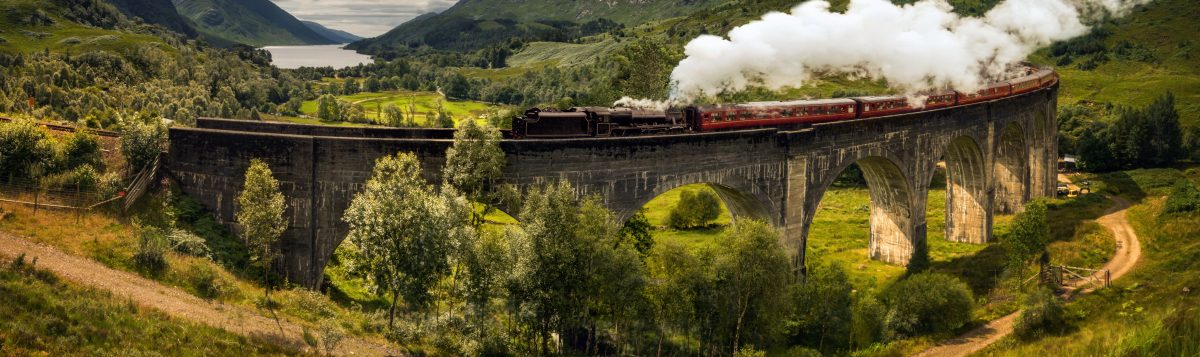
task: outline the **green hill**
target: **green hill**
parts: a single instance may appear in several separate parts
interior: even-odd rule
[[[319,34],[297,19],[268,0],[172,0],[179,13],[191,19],[202,33],[214,37],[254,46],[281,45],[316,45],[333,44],[337,42]]]
[[[168,51],[172,50],[159,37],[122,28],[131,26],[118,9],[111,4],[94,1],[80,1],[70,4],[47,0],[7,0],[0,7],[0,54],[13,54],[43,51],[80,53],[99,50],[122,53],[144,46],[156,46]]]
[[[348,43],[360,40],[364,37],[355,35],[345,31],[328,28],[316,22],[301,20],[305,25],[322,36],[339,43]]]
[[[475,50],[515,37],[530,41],[550,41],[565,42],[581,37],[605,32],[621,27],[638,25],[650,21],[686,15],[722,2],[717,0],[648,0],[582,1],[546,0],[527,1],[513,0],[464,0],[441,13],[423,15],[407,22],[379,37],[356,42],[350,47],[365,53],[380,54],[412,47],[427,46],[439,49],[458,50]]]
[[[1196,35],[1200,30],[1200,4],[1192,0],[1156,0],[1125,17],[1105,24],[1089,35],[1043,51],[1035,56],[1035,61],[1056,66],[1063,82],[1060,105],[1083,103],[1110,104],[1128,106],[1145,106],[1167,91],[1175,93],[1181,121],[1186,126],[1200,126],[1200,47]]]
[[[171,0],[107,0],[127,16],[141,18],[144,22],[162,26],[170,30],[181,33],[193,38],[199,36],[199,32],[196,30],[191,21],[179,14]]]

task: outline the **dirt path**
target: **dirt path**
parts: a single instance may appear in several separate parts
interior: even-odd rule
[[[1109,270],[1111,280],[1116,280],[1131,271],[1140,258],[1141,252],[1140,243],[1126,218],[1127,210],[1132,203],[1122,197],[1108,196],[1114,203],[1097,222],[1112,231],[1117,247],[1113,257],[1102,269]],[[1019,312],[1015,312],[990,322],[956,338],[945,341],[916,355],[923,357],[966,356],[976,352],[998,341],[1012,332]],[[1093,286],[1079,291],[1069,288],[1067,294],[1087,293],[1097,288]]]
[[[51,247],[35,243],[8,233],[0,232],[0,255],[12,259],[24,253],[28,262],[36,258],[36,267],[51,271],[63,278],[78,284],[112,292],[115,295],[128,298],[142,306],[158,310],[174,317],[193,321],[250,337],[263,339],[295,350],[313,352],[303,341],[301,326],[288,321],[278,321],[262,316],[258,312],[240,307],[205,301],[180,289],[163,285],[132,273],[112,269],[90,259],[70,255]],[[399,355],[399,351],[386,343],[346,337],[337,348],[337,353],[343,355]]]

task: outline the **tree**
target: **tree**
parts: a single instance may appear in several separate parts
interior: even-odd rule
[[[839,265],[831,264],[826,266],[818,265],[808,270],[804,283],[793,285],[790,293],[792,313],[786,324],[792,343],[813,346],[822,351],[847,348],[848,338],[850,333],[853,299],[851,293],[853,289],[846,274]]]
[[[706,189],[696,191],[686,190],[681,192],[680,200],[672,210],[668,217],[668,223],[672,228],[679,229],[687,229],[706,225],[720,216],[721,210],[721,205],[718,197],[711,190]]]
[[[652,227],[645,213],[645,208],[639,210],[626,221],[622,227],[620,233],[622,244],[630,244],[643,258],[649,255],[655,244],[651,231]]]
[[[61,147],[61,151],[63,156],[63,165],[67,168],[75,168],[87,165],[103,170],[104,165],[101,150],[100,143],[97,137],[82,130],[78,130],[66,138]]]
[[[718,283],[724,304],[731,315],[730,320],[733,324],[729,328],[733,331],[731,353],[736,353],[744,342],[769,340],[771,332],[777,330],[778,319],[790,274],[790,263],[779,242],[778,231],[762,221],[746,221],[735,226],[731,235],[725,238],[725,244],[729,249],[717,258]]]
[[[382,124],[393,127],[402,127],[407,126],[405,120],[405,116],[402,110],[394,104],[389,104],[384,107],[381,114]]]
[[[166,128],[158,122],[148,123],[136,121],[127,124],[121,135],[121,151],[125,158],[130,172],[137,172],[149,165],[162,150],[162,146],[166,138]]]
[[[325,94],[318,99],[318,108],[317,117],[322,120],[331,121],[341,121],[341,110],[337,99],[333,95]]]
[[[449,253],[466,223],[465,202],[450,195],[436,192],[422,177],[420,162],[412,153],[403,153],[379,158],[363,190],[353,198],[343,217],[350,228],[347,239],[359,249],[361,259],[356,264],[367,270],[377,286],[391,293],[391,304],[389,310],[389,326],[393,326],[397,300],[402,296],[409,310],[420,311],[434,300],[430,290],[450,271]]]
[[[1001,245],[1005,250],[1014,266],[1020,266],[1041,254],[1049,243],[1050,233],[1047,221],[1047,208],[1044,202],[1036,200],[1026,205],[1025,210],[1017,215],[1014,219],[1010,233],[1001,239]]]
[[[499,145],[501,133],[487,124],[479,124],[472,120],[465,120],[455,132],[453,145],[446,151],[446,159],[442,174],[444,183],[453,187],[466,196],[467,200],[485,205],[483,212],[473,211],[472,222],[478,228],[483,222],[484,216],[494,209],[495,200],[493,186],[501,176],[506,160],[505,154]]]
[[[1,179],[11,180],[26,179],[38,179],[42,175],[35,175],[33,168],[48,166],[53,156],[53,148],[46,133],[31,122],[18,121],[13,123],[0,123],[0,171]]]
[[[286,206],[277,181],[266,163],[258,159],[252,159],[249,167],[246,172],[244,186],[236,199],[237,207],[236,218],[243,239],[247,245],[254,259],[260,263],[264,270],[263,283],[267,297],[271,288],[267,275],[277,254],[276,250],[281,236],[288,226],[288,221],[284,214]]]
[[[662,345],[665,338],[672,330],[687,332],[698,323],[695,308],[697,297],[695,286],[708,279],[704,271],[704,266],[699,258],[690,253],[684,246],[673,242],[668,242],[653,247],[646,260],[647,282],[645,293],[650,306],[658,338],[656,355],[662,355]]]
[[[932,332],[949,332],[966,324],[971,318],[973,302],[973,296],[966,284],[952,276],[936,273],[921,273],[907,278],[891,286],[883,295],[884,301],[889,308],[886,318],[886,332],[892,339]]]
[[[514,249],[513,275],[507,286],[511,307],[529,328],[540,343],[540,350],[543,354],[552,352],[549,344],[553,334],[566,337],[559,340],[576,341],[574,331],[589,331],[590,336],[599,331],[597,325],[605,321],[616,331],[613,335],[620,336],[620,322],[630,318],[641,294],[642,271],[635,252],[616,245],[619,227],[612,216],[594,197],[577,202],[574,189],[566,181],[535,188],[527,194],[521,210],[521,233],[512,236]],[[594,343],[594,339],[587,339],[587,343]]]
[[[622,94],[636,98],[649,98],[654,99],[665,98],[667,94],[666,89],[670,87],[670,74],[681,58],[680,54],[665,44],[654,40],[643,39],[626,46],[613,57],[617,68],[611,81],[612,87]]]

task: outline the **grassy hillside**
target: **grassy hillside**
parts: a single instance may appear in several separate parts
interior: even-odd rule
[[[1121,196],[1136,202],[1127,215],[1142,245],[1141,260],[1131,274],[1107,288],[1082,297],[1066,306],[1071,327],[1061,333],[1052,333],[1026,340],[1010,337],[980,354],[987,356],[1017,356],[1040,355],[1067,356],[1128,355],[1151,356],[1193,356],[1200,352],[1200,312],[1197,308],[1196,290],[1200,283],[1200,276],[1197,272],[1200,250],[1195,238],[1200,236],[1200,227],[1195,224],[1200,217],[1196,213],[1163,215],[1164,197],[1169,194],[1173,182],[1186,178],[1200,185],[1200,168],[1193,167],[1185,170],[1169,169],[1137,170],[1109,173],[1091,177],[1103,184],[1102,191]]]
[[[378,120],[380,109],[390,104],[401,108],[409,116],[410,105],[415,107],[416,113],[416,122],[423,125],[429,122],[429,113],[435,113],[439,106],[457,121],[469,118],[477,118],[496,107],[481,102],[469,101],[453,101],[438,93],[432,92],[389,91],[385,92],[362,93],[344,96],[337,96],[338,100],[361,104],[368,119]],[[299,112],[310,117],[315,118],[317,110],[317,101],[304,101]],[[307,124],[325,124],[315,119],[282,118],[288,121]]]
[[[324,37],[339,43],[348,43],[360,40],[363,38],[361,37],[342,30],[331,29],[313,21],[309,21],[301,20],[301,22],[311,29]]]
[[[1038,62],[1056,66],[1063,79],[1059,105],[1083,102],[1108,103],[1126,106],[1145,106],[1167,91],[1175,93],[1182,124],[1190,126],[1200,125],[1200,47],[1196,35],[1200,30],[1200,3],[1189,0],[1156,0],[1121,19],[1105,24],[1097,34],[1073,41],[1076,45],[1091,42],[1100,44],[1099,50],[1074,51],[1065,56],[1054,56],[1052,50],[1044,50],[1034,58]]]
[[[204,34],[258,47],[270,45],[308,45],[333,44],[338,43],[319,34],[297,19],[268,0],[173,0],[178,11],[193,21],[198,29]]]
[[[579,37],[605,32],[621,26],[632,26],[655,20],[681,16],[721,3],[716,0],[664,0],[570,1],[548,0],[527,1],[519,0],[464,0],[442,13],[417,17],[378,37],[357,42],[350,47],[365,53],[377,54],[425,45],[440,49],[473,50],[515,37],[530,40],[568,41]]]
[[[0,269],[0,296],[4,296],[4,303],[0,305],[0,355],[124,355],[134,351],[153,352],[184,351],[189,354],[223,356],[270,355],[288,355],[296,353],[257,340],[249,339],[221,330],[171,318],[161,313],[141,308],[125,300],[104,292],[83,288],[61,281],[53,273],[37,270],[35,261],[23,259],[13,262],[4,261],[4,267]]]
[[[173,31],[178,32],[193,38],[199,35],[198,31],[195,29],[191,21],[179,14],[171,0],[106,0],[115,6],[128,16],[140,18],[145,22],[151,24],[159,25]]]
[[[110,20],[118,16],[115,8],[97,8],[85,18],[78,16],[52,1],[46,0],[10,0],[0,7],[0,53],[14,54],[45,50],[56,52],[67,52],[80,53],[88,51],[101,50],[122,53],[148,45],[155,46],[168,51],[175,51],[158,37],[146,34],[139,34],[117,29],[115,21]]]

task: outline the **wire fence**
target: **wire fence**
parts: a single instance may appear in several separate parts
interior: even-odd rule
[[[0,184],[0,202],[30,206],[36,209],[47,209],[89,211],[106,205],[121,198],[124,194],[118,193],[114,194],[101,192],[92,188],[77,188],[47,187],[29,182],[8,182]]]

